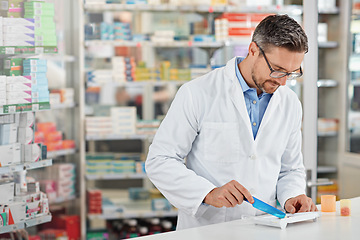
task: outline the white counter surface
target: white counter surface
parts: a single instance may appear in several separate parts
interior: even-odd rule
[[[314,239],[319,240],[329,240],[333,239],[346,240],[360,240],[360,197],[351,199],[351,216],[347,217],[340,216],[340,205],[337,201],[337,209],[336,213],[322,213],[319,219],[315,222],[310,221],[288,224],[287,228],[283,230],[279,228],[259,225],[256,225],[249,220],[245,219],[222,223],[195,228],[165,233],[136,238],[136,239],[157,240],[211,240],[246,239],[248,240],[257,239],[261,240],[266,239],[280,239],[303,240],[310,240]]]

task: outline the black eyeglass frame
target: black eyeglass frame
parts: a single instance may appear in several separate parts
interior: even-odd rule
[[[271,72],[270,72],[269,76],[273,78],[281,78],[287,76],[287,80],[292,80],[301,77],[303,74],[301,66],[300,65],[300,69],[299,67],[300,72],[285,72],[274,70],[271,66],[264,52],[260,46],[259,47],[257,43],[255,43],[258,47],[264,57],[265,60]],[[272,77],[273,73],[276,73],[280,75],[278,76],[273,76]]]

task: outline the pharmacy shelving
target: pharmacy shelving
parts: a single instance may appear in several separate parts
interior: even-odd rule
[[[19,172],[19,171],[35,169],[51,166],[53,161],[51,160],[53,159],[47,159],[36,162],[30,163],[25,163],[9,166],[0,167],[0,175],[4,174],[8,174],[14,172]]]
[[[324,173],[336,173],[338,170],[338,168],[334,166],[318,166],[317,171],[317,173],[321,174]]]
[[[50,108],[53,110],[60,109],[65,109],[72,108],[76,107],[76,104],[74,103],[62,103],[58,104],[50,104]]]
[[[327,133],[318,133],[318,137],[334,137],[338,136],[338,132],[331,132]]]
[[[50,206],[52,204],[59,204],[75,200],[77,197],[74,195],[67,197],[58,197],[54,200],[53,201],[49,201]]]
[[[6,105],[0,106],[0,115],[7,114],[11,114],[25,112],[35,112],[39,111],[48,110],[50,109],[50,103],[48,102],[43,102],[41,103],[36,103],[20,104]]]
[[[123,212],[117,212],[109,214],[88,214],[88,218],[91,219],[113,220],[118,219],[141,218],[164,217],[176,217],[178,213],[178,212],[174,210],[168,211],[162,211],[142,210],[126,210]]]
[[[234,41],[208,42],[186,41],[177,41],[161,42],[143,41],[139,42],[135,41],[110,40],[89,40],[85,41],[85,46],[88,47],[103,45],[109,45],[115,47],[140,47],[175,48],[220,48],[226,46],[233,46],[247,44],[249,41],[249,39],[244,39],[244,41]]]
[[[74,154],[78,151],[75,149],[64,149],[60,150],[54,151],[49,151],[47,154],[48,157],[51,158],[56,158],[61,156],[65,156]]]
[[[142,140],[149,139],[153,138],[153,135],[148,134],[144,134],[140,135],[141,134],[127,135],[120,135],[113,134],[109,135],[87,135],[86,138],[87,141],[94,141],[113,140]]]
[[[18,56],[20,54],[32,55],[37,54],[35,55],[42,54],[53,54],[58,52],[58,48],[55,46],[38,47],[16,46],[8,46],[6,47],[0,46],[0,55],[4,56],[9,55],[16,55]]]
[[[48,222],[50,222],[52,218],[51,214],[47,214],[49,215],[42,216],[32,219],[27,220],[23,222],[21,222],[11,225],[0,227],[0,234],[1,234],[5,233],[22,229],[29,227],[35,226],[41,224]]]
[[[179,5],[163,4],[159,5],[141,4],[85,4],[84,9],[89,12],[117,11],[143,11],[166,12],[186,12],[209,13],[222,13],[226,12],[237,13],[275,13],[273,12],[282,13],[286,13],[294,15],[301,15],[303,11],[301,6],[296,5],[272,6],[245,6],[239,7],[227,5],[218,6],[200,5]],[[337,10],[331,9],[332,12]]]
[[[306,19],[305,30],[310,32],[317,31],[317,24],[307,24],[313,22],[313,17],[318,16],[319,12],[317,11],[316,2],[312,0],[302,0],[303,6],[295,6],[291,5],[281,6],[259,7],[243,7],[239,8],[232,6],[187,6],[165,5],[158,6],[154,5],[132,4],[134,5],[118,4],[84,4],[79,0],[80,5],[77,13],[79,17],[80,29],[84,26],[89,13],[102,13],[112,15],[108,12],[119,12],[123,11],[137,13],[142,12],[166,12],[195,13],[212,19],[220,14],[229,12],[238,13],[284,13],[301,18]],[[133,49],[143,47],[153,48],[154,52],[161,51],[164,47],[164,52],[173,50],[170,48],[184,48],[194,50],[191,48],[202,48],[208,51],[209,60],[212,56],[212,52],[224,47],[248,44],[249,40],[242,42],[234,42],[230,41],[220,42],[208,42],[178,41],[163,43],[156,43],[149,41],[138,42],[134,41],[113,41],[91,40],[85,40],[84,31],[79,31],[79,49],[77,58],[79,61],[81,70],[79,74],[80,82],[80,88],[83,93],[82,100],[83,104],[80,108],[83,113],[82,122],[82,127],[85,140],[91,145],[94,141],[107,140],[121,140],[134,139],[134,137],[127,138],[116,136],[86,136],[84,123],[85,121],[85,113],[89,109],[85,104],[85,77],[87,70],[85,67],[85,57],[91,57],[87,50],[99,45],[105,49],[110,49],[110,47],[129,47]],[[86,217],[91,218],[103,217],[101,219],[112,219],[143,216],[148,213],[150,218],[154,213],[149,208],[138,215],[128,215],[130,209],[126,207],[126,211],[107,215],[87,215],[86,208],[82,207],[82,221],[86,221]],[[85,168],[86,164],[86,151],[84,147],[80,153],[83,169],[83,174],[82,178],[85,182],[82,191],[82,202],[85,207],[86,192],[85,191],[88,178]],[[310,146],[310,152],[307,147],[304,157],[311,162],[316,162],[316,149],[312,152],[313,141],[307,141],[309,134],[306,134],[305,143]],[[337,41],[332,42],[318,43],[316,38],[311,47],[329,49],[338,48],[339,45]],[[317,89],[316,79],[318,79],[317,72],[316,75],[309,74],[304,75],[304,81],[313,83],[312,89]],[[339,8],[322,9],[319,14],[335,15],[339,14]],[[307,61],[306,74],[313,66],[313,60],[317,61],[318,57],[317,52],[315,56],[311,56]],[[310,133],[311,137],[314,136],[316,146],[316,127],[313,131],[307,123],[304,127],[304,132]],[[312,126],[317,124],[317,116],[314,120],[306,114],[304,118],[307,122],[311,121]],[[317,101],[304,103],[304,109],[313,109],[310,106],[316,105]],[[306,167],[311,169],[316,175],[316,163],[314,167],[312,163]],[[315,95],[310,97],[317,98],[317,94],[311,93],[304,93],[304,96]],[[82,234],[86,234],[86,226],[83,225]],[[94,180],[98,180],[97,177],[92,176]],[[138,83],[125,83],[128,84],[140,84]],[[311,180],[316,181],[316,176]],[[139,139],[147,139],[147,136]],[[315,16],[311,15],[314,10]],[[153,55],[148,53],[146,56]],[[311,115],[315,114],[312,110]],[[172,213],[176,216],[177,212]],[[307,56],[311,55],[310,51]],[[150,85],[151,83],[145,83]]]
[[[338,82],[336,80],[330,79],[319,79],[317,82],[317,86],[320,87],[336,87],[338,86]]]
[[[112,82],[112,85],[115,87],[125,86],[126,87],[144,87],[148,85],[153,85],[151,86],[159,87],[164,86],[168,84],[174,84],[179,86],[189,81],[184,81],[166,80],[155,81],[153,80],[141,80],[143,81],[123,82]],[[89,83],[88,82],[87,87],[97,87],[101,86],[101,84],[93,83]]]
[[[326,42],[319,42],[318,45],[319,48],[337,48],[339,45],[339,43],[335,41],[330,41]]]
[[[87,180],[117,180],[136,179],[143,179],[147,178],[147,177],[146,173],[119,173],[115,174],[97,175],[93,175],[87,174],[86,177]]]

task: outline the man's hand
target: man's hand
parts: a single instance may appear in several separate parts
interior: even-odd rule
[[[252,196],[248,190],[235,180],[232,180],[221,187],[215,188],[207,194],[204,200],[205,203],[213,206],[218,208],[225,207],[234,207],[238,204],[242,204],[244,197],[252,204],[254,201]]]
[[[318,211],[318,210],[312,200],[312,199],[303,194],[293,198],[288,199],[285,204],[285,210],[290,213],[292,214],[300,212],[311,212]]]

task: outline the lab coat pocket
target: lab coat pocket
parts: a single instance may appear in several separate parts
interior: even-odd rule
[[[205,161],[220,163],[234,163],[239,161],[240,155],[240,146],[239,125],[238,123],[220,122],[207,122],[203,124],[204,134],[204,143]]]

